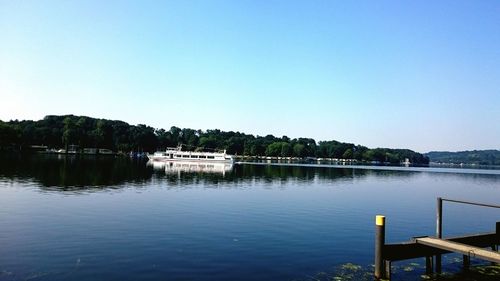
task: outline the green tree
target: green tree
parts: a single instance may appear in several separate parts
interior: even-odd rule
[[[288,157],[292,155],[292,149],[291,145],[287,142],[281,142],[281,153],[280,153],[282,157]]]
[[[113,129],[111,125],[107,120],[101,119],[96,122],[96,127],[93,134],[94,136],[95,142],[95,146],[98,147],[112,149],[113,147]]]
[[[274,142],[267,146],[267,147],[265,151],[265,155],[267,156],[276,157],[280,155],[281,154],[282,142]]]
[[[293,147],[293,155],[296,157],[304,157],[306,156],[305,152],[306,152],[304,144],[296,143]]]
[[[137,151],[152,152],[156,149],[157,145],[157,139],[153,128],[142,124],[136,126],[132,126],[129,131],[133,149]]]
[[[346,149],[342,156],[343,159],[352,159],[353,157],[353,153],[351,149],[347,149],[347,151]]]
[[[190,149],[195,148],[198,146],[199,138],[198,132],[192,129],[182,129],[179,134],[179,135],[178,139],[179,143],[183,144],[190,148]]]
[[[204,148],[214,149],[217,148],[217,140],[212,136],[202,136],[199,141],[199,145]]]
[[[14,144],[19,143],[21,133],[19,129],[15,127],[0,121],[0,147],[4,147],[13,145]]]
[[[64,118],[63,122],[64,126],[62,138],[62,141],[65,146],[67,151],[69,145],[71,144],[75,144],[77,141],[78,133],[76,125],[76,122],[73,116],[68,116]]]

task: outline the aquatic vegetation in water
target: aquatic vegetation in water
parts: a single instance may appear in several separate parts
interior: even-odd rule
[[[480,265],[472,266],[468,271],[460,271],[461,260],[460,263],[447,264],[457,271],[452,272],[444,272],[439,275],[433,275],[419,274],[426,269],[424,265],[417,263],[411,263],[400,265],[392,266],[392,280],[399,281],[403,280],[408,281],[408,280],[445,281],[496,281],[500,280],[500,265]],[[321,272],[302,281],[374,281],[373,270],[373,265],[366,266],[358,265],[351,263],[346,263],[336,267],[330,272]]]
[[[302,281],[308,280],[319,281],[373,281],[373,266],[364,267],[364,266],[351,263],[347,263],[336,266],[331,272],[320,272]]]
[[[472,266],[469,270],[460,272],[453,274],[447,273],[449,274],[444,274],[440,276],[436,276],[428,280],[437,281],[496,281],[500,280],[500,265],[480,265],[478,266]]]
[[[423,265],[416,263],[412,262],[414,263],[410,263],[406,265],[403,265],[401,269],[406,272],[410,272],[423,267],[421,266]]]
[[[352,271],[354,272],[358,271],[362,269],[362,266],[350,263],[346,263],[348,264],[343,264],[341,267],[341,269],[346,270]]]

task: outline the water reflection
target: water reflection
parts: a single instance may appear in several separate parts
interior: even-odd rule
[[[126,183],[143,183],[149,180],[153,173],[151,168],[146,166],[143,162],[132,161],[126,158],[122,158],[110,156],[105,157],[87,156],[75,156],[41,155],[31,156],[11,155],[7,157],[0,158],[0,177],[21,180],[32,180],[37,181],[45,190],[62,190],[60,191],[89,189],[116,188]]]
[[[167,174],[176,174],[180,176],[181,173],[209,173],[220,174],[224,177],[226,173],[233,171],[233,163],[212,163],[200,162],[178,161],[150,161],[146,162],[148,166],[152,166],[156,170],[163,170]]]
[[[342,182],[347,183],[371,177],[409,179],[416,176],[426,175],[427,172],[400,170],[372,170],[364,168],[316,166],[238,164],[179,162],[155,162],[135,161],[127,158],[119,157],[72,156],[62,157],[47,155],[24,156],[16,155],[0,158],[0,179],[23,180],[30,182],[37,182],[42,190],[61,191],[70,191],[81,190],[96,191],[109,188],[120,188],[134,186],[148,186],[153,182],[160,185],[175,188],[181,187],[189,188],[201,183],[207,186],[238,188],[242,186],[249,186],[256,183],[267,184],[277,184],[285,187],[290,184],[297,185],[310,185],[314,183],[320,183],[331,184],[335,182]],[[442,173],[438,176],[442,179],[451,178],[477,183],[500,183],[500,175]],[[432,172],[433,168],[428,168],[428,172]]]

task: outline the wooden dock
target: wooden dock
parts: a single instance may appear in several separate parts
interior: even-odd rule
[[[470,257],[477,258],[497,263],[500,263],[500,253],[488,250],[481,248],[468,245],[443,239],[428,237],[421,238],[415,238],[417,244],[421,244],[435,248],[458,253],[469,256]]]
[[[441,255],[451,253],[458,253],[463,255],[463,263],[465,270],[469,266],[471,258],[482,259],[496,263],[500,263],[500,254],[498,251],[498,245],[500,245],[500,222],[496,222],[495,228],[494,232],[467,235],[463,236],[455,237],[442,238],[442,207],[443,201],[487,207],[500,208],[500,206],[488,204],[438,198],[437,210],[436,233],[436,237],[415,237],[411,240],[403,243],[385,244],[385,216],[376,216],[375,253],[375,270],[374,274],[376,279],[391,279],[391,267],[393,262],[417,258],[425,258],[426,262],[426,274],[441,273]],[[489,247],[491,250],[484,249]]]

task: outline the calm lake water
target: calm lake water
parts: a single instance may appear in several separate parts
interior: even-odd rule
[[[433,235],[435,231],[435,206],[437,196],[496,204],[500,204],[500,170],[458,170],[431,168],[414,169],[402,168],[385,169],[247,164],[236,164],[232,166],[204,165],[148,165],[144,162],[117,158],[5,157],[0,159],[0,280],[310,280],[323,271],[334,275],[336,268],[345,263],[353,263],[368,268],[373,262],[374,218],[377,213],[387,215],[387,242],[405,241],[414,236]],[[444,235],[454,235],[492,231],[496,221],[500,221],[500,210],[444,203]],[[395,277],[406,280],[418,279],[424,268],[408,273],[397,273]]]

